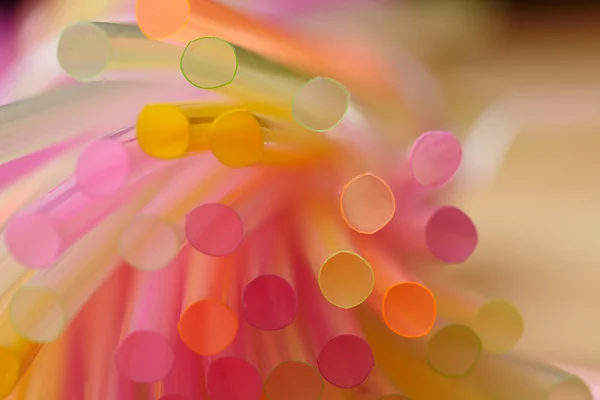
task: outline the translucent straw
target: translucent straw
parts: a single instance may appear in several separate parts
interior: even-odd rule
[[[93,142],[84,149],[78,159],[75,172],[75,179],[77,186],[82,193],[94,197],[106,197],[115,194],[118,190],[150,173],[169,165],[166,161],[160,160],[150,157],[143,152],[135,139],[133,127],[129,127],[116,134],[114,134],[107,138]]]
[[[201,359],[195,354],[179,339],[176,346],[174,363],[172,371],[166,378],[155,385],[158,400],[205,400],[201,388],[202,385],[198,381],[202,374],[201,363]]]
[[[189,349],[197,354],[205,356],[211,356],[222,352],[232,344],[238,331],[239,324],[237,314],[237,289],[237,280],[233,278],[235,265],[233,264],[235,260],[232,256],[219,259],[208,257],[192,250],[187,273],[186,285],[183,302],[182,312],[177,327],[180,337]]]
[[[30,208],[17,214],[8,222],[5,233],[6,245],[15,258],[30,268],[40,269],[52,266],[68,248],[80,239],[111,213],[129,199],[131,189],[126,190],[111,197],[103,198],[91,198],[80,192],[74,180],[69,180],[55,189]]]
[[[467,325],[473,328],[481,338],[485,350],[492,353],[502,353],[510,350],[517,344],[524,332],[524,320],[518,309],[510,302],[504,299],[496,298],[488,298],[464,287],[457,283],[444,279],[444,274],[439,271],[434,274],[430,274],[422,277],[438,300],[439,314],[450,321]]]
[[[290,176],[279,175],[271,172],[251,168],[236,170],[230,175],[226,185],[214,192],[206,202],[195,208],[186,215],[185,222],[185,234],[190,245],[195,249],[205,254],[213,256],[221,256],[232,254],[241,244],[245,236],[255,230],[273,213],[281,210],[293,187],[288,183],[293,182]]]
[[[327,208],[315,203],[304,214],[299,217],[303,245],[313,271],[318,280],[318,284],[322,294],[329,302],[337,307],[348,309],[357,306],[366,300],[372,292],[374,284],[373,271],[367,260],[357,253],[341,223],[327,212]]]
[[[177,334],[176,326],[181,307],[180,285],[182,281],[181,276],[187,262],[188,252],[184,249],[176,259],[167,267],[158,271],[136,271],[132,288],[132,296],[127,308],[122,330],[122,338],[115,355],[116,365],[120,372],[134,382],[149,383],[163,379],[170,373],[174,363]],[[162,296],[156,296],[159,291]]]
[[[256,232],[253,239],[247,245],[248,256],[246,263],[245,273],[243,279],[243,289],[241,297],[242,303],[242,310],[246,319],[252,326],[262,330],[280,330],[292,324],[296,317],[298,301],[290,258],[282,240],[277,237],[279,232],[277,225],[273,224]]]
[[[398,335],[409,338],[423,337],[429,333],[433,327],[437,316],[437,302],[430,290],[419,282],[417,278],[409,271],[407,267],[392,257],[387,250],[367,240],[359,240],[357,246],[373,268],[375,279],[374,289],[368,300],[369,305],[382,317],[388,328]]]
[[[185,240],[183,223],[185,215],[198,204],[210,199],[213,192],[231,184],[226,179],[229,171],[217,162],[211,154],[205,154],[191,159],[168,183],[163,189],[127,226],[120,235],[119,250],[124,260],[133,267],[144,270],[155,270],[166,267],[179,253],[184,244]]]
[[[453,324],[441,325],[431,336],[427,338],[426,351],[426,358],[428,363],[436,372],[445,377],[456,378],[468,375],[478,363],[481,357],[483,349],[481,339],[473,329],[465,325]]]
[[[145,105],[152,102],[183,100],[190,97],[191,90],[176,84],[166,86],[156,83],[112,82],[93,82],[85,84],[74,84],[61,87],[27,100],[0,107],[0,125],[3,129],[0,133],[4,146],[0,153],[0,162],[6,162],[64,141],[86,132],[95,137],[100,137],[107,133],[131,124],[131,116],[136,114]],[[44,136],[39,134],[45,132]]]
[[[366,380],[359,386],[348,393],[349,400],[379,400],[383,399],[388,400],[406,400],[408,398],[398,393],[402,392],[393,384],[389,380],[382,370],[377,366],[375,366],[372,372]]]
[[[182,49],[178,47],[155,41],[149,40],[136,25],[99,22],[78,22],[67,27],[62,33],[58,42],[57,53],[58,61],[64,72],[79,81],[104,80],[130,80],[166,78],[176,79],[179,74],[179,61]]]
[[[118,233],[160,187],[161,179],[156,179],[151,184],[147,185],[124,206],[111,215],[87,235],[52,268],[40,271],[16,292],[9,306],[10,320],[16,331],[30,340],[41,343],[51,342],[57,338],[94,292],[117,267],[120,259],[117,252]]]

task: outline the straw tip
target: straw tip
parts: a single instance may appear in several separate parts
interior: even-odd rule
[[[20,262],[27,267],[34,269],[42,269],[51,267],[60,255],[64,245],[62,236],[53,220],[44,214],[34,212],[15,215],[8,223],[6,228],[4,237],[6,245],[11,254]]]

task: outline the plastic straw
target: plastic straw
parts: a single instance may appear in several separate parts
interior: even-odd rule
[[[117,247],[118,233],[143,206],[160,186],[162,180],[156,179],[152,184],[141,187],[141,192],[133,196],[129,202],[106,219],[87,235],[52,268],[40,271],[16,292],[9,306],[10,320],[16,331],[30,340],[41,343],[54,341],[64,330],[68,323],[72,320],[94,292],[101,284],[119,265]]]
[[[211,400],[230,400],[234,399],[245,400],[259,400],[262,392],[262,382],[260,373],[256,365],[256,354],[251,337],[248,331],[250,327],[243,319],[234,342],[228,349],[221,353],[207,358],[206,381],[207,393]]]
[[[357,306],[366,300],[373,290],[374,280],[373,271],[367,260],[357,253],[338,220],[326,212],[327,208],[315,205],[310,212],[305,212],[300,218],[302,242],[314,274],[318,279],[318,284],[322,294],[329,302],[337,307],[348,309]]]
[[[376,366],[375,367],[367,379],[359,386],[348,393],[348,400],[374,400],[387,399],[389,396],[389,400],[407,400],[404,396],[399,394],[401,391],[392,384],[380,368]]]
[[[131,288],[132,300],[128,305],[128,309],[123,323],[122,338],[115,355],[116,365],[120,372],[134,382],[149,383],[164,379],[171,371],[175,358],[175,348],[177,336],[176,326],[180,311],[181,303],[180,287],[182,274],[189,253],[184,249],[171,265],[159,271],[136,271],[133,287]],[[160,292],[161,296],[156,295]]]
[[[295,267],[298,290],[301,321],[310,327],[307,333],[309,342],[318,352],[316,359],[318,368],[323,378],[333,385],[345,389],[353,388],[361,384],[369,375],[374,365],[373,355],[369,343],[365,340],[349,310],[337,308],[330,304],[321,297],[315,278],[310,272],[310,268],[297,258]]]
[[[280,210],[283,206],[290,193],[291,185],[284,179],[289,177],[275,174],[269,171],[263,171],[255,169],[238,169],[231,173],[226,185],[211,194],[207,201],[190,211],[185,218],[185,234],[191,246],[202,253],[213,256],[221,256],[232,254],[242,243],[245,236],[260,226],[272,213]]]
[[[0,123],[2,130],[0,137],[5,145],[0,152],[0,162],[6,162],[43,149],[87,132],[93,136],[100,137],[108,132],[114,131],[130,124],[132,115],[136,114],[145,105],[150,102],[184,100],[190,96],[191,90],[181,85],[166,86],[156,83],[112,82],[94,82],[90,83],[70,85],[56,89],[30,99],[0,107]],[[44,136],[39,134],[45,132]]]
[[[67,27],[62,33],[58,42],[57,53],[58,61],[64,72],[79,81],[104,80],[129,80],[167,78],[176,79],[179,74],[179,61],[182,49],[178,47],[155,41],[149,40],[136,25],[99,22],[78,22]]]
[[[236,292],[238,280],[233,279],[235,260],[232,256],[219,259],[209,257],[196,252],[192,251],[189,262],[182,311],[177,327],[180,337],[189,349],[199,355],[208,356],[214,355],[222,352],[232,344],[238,331],[237,303]]]
[[[375,278],[374,290],[368,300],[369,305],[381,316],[389,329],[398,335],[409,338],[423,337],[429,333],[433,327],[437,316],[437,302],[429,288],[421,284],[405,265],[396,260],[385,250],[369,241],[363,240],[357,242],[358,247],[372,267]]]
[[[253,240],[248,243],[248,254],[243,282],[243,289],[241,297],[242,303],[242,310],[246,319],[252,326],[262,330],[279,330],[291,325],[295,321],[298,305],[298,300],[292,271],[291,258],[286,253],[287,249],[282,241],[277,238],[278,230],[278,225],[273,224],[266,229],[257,231]]]
[[[440,375],[452,378],[458,378],[469,374],[478,363],[482,354],[482,342],[480,338],[474,330],[468,326],[455,324],[443,325],[438,329],[427,339],[426,352],[426,359],[430,366]]]
[[[462,150],[460,142],[450,133],[442,131],[431,131],[420,135],[411,148],[408,159],[408,166],[413,179],[420,185],[426,187],[434,188],[443,186],[451,180],[457,172],[462,160]]]
[[[156,270],[166,267],[177,255],[183,247],[185,238],[183,225],[185,215],[197,205],[209,199],[213,192],[231,184],[227,181],[228,171],[217,162],[210,153],[191,159],[189,164],[183,167],[168,183],[127,226],[121,234],[119,244],[119,251],[124,260],[133,267],[144,270]]]
[[[198,382],[203,373],[200,358],[190,350],[185,345],[181,340],[177,340],[173,368],[170,374],[163,380],[156,384],[157,400],[204,400],[205,397],[201,389],[202,383]]]
[[[87,146],[82,152],[78,159],[74,176],[77,186],[81,192],[91,197],[105,197],[113,195],[121,188],[153,172],[169,165],[166,161],[157,160],[145,154],[141,149],[134,136],[133,127],[129,127],[107,138],[99,140]]]
[[[458,264],[466,261],[474,251],[478,242],[478,233],[472,220],[460,209],[450,206],[425,206],[420,204],[403,207],[399,207],[389,224],[381,231],[382,235],[387,236],[388,243],[401,248],[404,252],[425,259],[431,259],[448,264]]]
[[[473,328],[481,338],[485,350],[492,353],[502,353],[511,349],[518,343],[524,332],[524,320],[518,309],[508,300],[497,298],[488,298],[458,284],[444,279],[444,274],[438,271],[436,277],[428,275],[422,278],[438,300],[438,307],[440,315],[453,322],[467,325]]]

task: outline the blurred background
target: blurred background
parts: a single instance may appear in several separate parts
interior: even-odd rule
[[[414,93],[434,92],[444,108],[448,128],[465,140],[466,161],[458,184],[449,196],[473,218],[480,232],[479,249],[468,263],[446,270],[447,278],[514,301],[524,314],[527,331],[518,349],[531,354],[541,354],[596,381],[594,369],[600,371],[600,152],[600,1],[570,0],[496,0],[393,0],[296,1],[288,0],[222,0],[228,4],[293,29],[317,32],[349,41],[357,39],[384,42],[388,51],[409,55],[427,79],[419,81]],[[59,73],[50,45],[67,23],[82,19],[113,20],[133,20],[134,2],[118,0],[89,0],[81,3],[70,0],[3,0],[1,17],[0,100],[3,104],[44,91]]]

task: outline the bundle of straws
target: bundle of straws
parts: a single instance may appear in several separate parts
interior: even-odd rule
[[[369,49],[295,36],[207,0],[137,0],[137,24],[82,22],[67,27],[57,44],[58,63],[74,81],[35,97],[0,108],[2,252],[0,290],[0,397],[13,399],[186,400],[393,400],[408,399],[575,400],[592,398],[586,384],[576,376],[513,351],[524,329],[519,311],[507,300],[484,296],[444,280],[443,265],[464,263],[476,248],[478,237],[473,222],[461,209],[443,203],[443,191],[461,166],[461,143],[447,131],[427,131],[403,147],[384,134],[390,103],[403,120],[412,118],[403,91],[393,84],[393,65]]]

